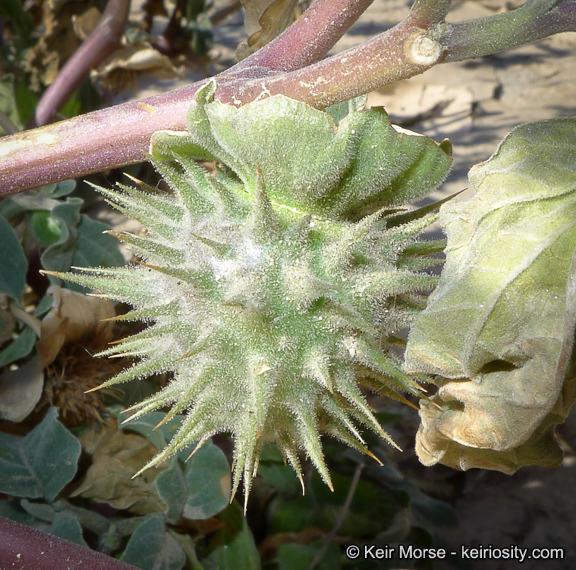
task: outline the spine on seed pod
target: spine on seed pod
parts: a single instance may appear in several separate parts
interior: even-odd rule
[[[397,133],[383,109],[362,110],[357,100],[324,112],[279,95],[238,108],[214,100],[214,81],[199,91],[188,115],[188,132],[157,132],[152,139],[151,160],[172,191],[164,194],[136,180],[136,187],[120,184],[117,189],[97,188],[117,209],[145,225],[146,235],[114,234],[133,248],[140,262],[126,268],[94,268],[60,276],[112,299],[131,304],[134,310],[119,318],[144,321],[149,327],[104,351],[101,356],[133,355],[135,364],[106,382],[103,387],[168,371],[172,378],[166,388],[131,408],[133,419],[158,408],[171,407],[166,418],[185,413],[182,425],[166,448],[143,469],[194,443],[198,449],[214,433],[229,432],[234,440],[234,492],[243,479],[247,496],[263,444],[275,442],[301,479],[301,452],[308,456],[329,486],[330,477],[323,457],[321,435],[329,435],[369,455],[361,431],[367,427],[393,443],[376,420],[361,387],[404,400],[403,393],[423,395],[417,380],[403,372],[398,357],[389,349],[397,330],[408,325],[425,303],[421,295],[435,286],[437,278],[424,270],[436,261],[428,255],[443,248],[436,242],[418,242],[418,234],[437,218],[430,207],[409,211],[401,205],[430,193],[443,180],[451,163],[449,143],[437,144],[425,137]],[[215,161],[216,169],[210,173],[199,166],[195,159]]]

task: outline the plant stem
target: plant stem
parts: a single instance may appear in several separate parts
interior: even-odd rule
[[[5,138],[0,141],[0,193],[8,194],[62,180],[143,161],[148,148],[150,137],[156,130],[184,130],[186,126],[186,115],[195,93],[206,81],[136,102],[127,103]],[[226,101],[237,100],[234,87],[255,77],[266,77],[272,71],[263,65],[275,61],[274,67],[289,69],[295,67],[292,58],[304,65],[322,58],[373,0],[318,0],[294,25],[275,40],[256,53],[220,76],[218,97]],[[334,21],[334,25],[318,29],[316,23],[319,17],[323,22]],[[251,86],[251,91],[263,92],[261,82]],[[315,39],[315,48],[310,48],[311,37]]]
[[[441,36],[441,42],[446,48],[445,62],[455,62],[488,55],[510,48],[530,43],[560,32],[576,31],[576,1],[569,0],[559,3],[554,0],[531,0],[515,10],[505,13],[469,21],[440,26],[443,30],[439,32]]]
[[[437,24],[443,21],[452,4],[453,0],[415,0],[415,1],[412,7],[412,13],[415,23],[420,27],[428,29]]]
[[[135,570],[134,566],[121,562],[97,552],[55,536],[5,518],[0,517],[0,535],[2,539],[0,543],[0,558],[4,568],[41,568],[45,570],[60,570],[64,568],[77,568],[82,565],[91,570]]]
[[[372,4],[373,0],[317,0],[301,18],[286,30],[276,39],[259,50],[251,57],[239,63],[234,69],[240,70],[249,67],[265,67],[271,70],[288,72],[296,70],[321,60],[367,8]]]
[[[437,63],[458,61],[486,55],[528,43],[559,32],[576,30],[576,0],[528,0],[524,6],[513,11],[463,23],[448,24],[442,21],[450,5],[449,0],[416,0],[408,17],[393,28],[355,48],[321,61],[327,51],[369,4],[370,0],[318,0],[296,23],[263,49],[217,77],[219,87],[216,96],[219,100],[239,105],[280,93],[321,108],[420,73]],[[11,193],[53,182],[143,161],[152,135],[156,130],[185,130],[187,110],[204,81],[137,102],[130,102],[34,130],[8,136],[0,141],[0,194]],[[336,22],[322,28],[317,22]]]
[[[43,94],[28,125],[28,128],[42,126],[52,122],[59,111],[93,69],[120,45],[120,41],[127,21],[130,8],[130,0],[109,0],[96,28],[66,63],[54,81]]]
[[[423,30],[416,26],[410,16],[393,28],[358,46],[320,62],[286,74],[279,74],[265,79],[249,80],[237,86],[232,99],[228,99],[221,94],[218,98],[223,101],[241,104],[267,96],[283,94],[319,108],[324,108],[328,106],[368,92],[379,87],[422,73],[436,63],[441,54],[441,46],[437,46],[439,51],[437,59],[427,63],[420,62],[411,56],[411,48],[415,39],[426,35]]]
[[[325,539],[325,540],[321,548],[317,553],[307,570],[314,570],[321,561],[327,549],[336,536],[350,509],[363,468],[363,464],[358,464],[355,470],[346,498],[344,504],[332,529]]]

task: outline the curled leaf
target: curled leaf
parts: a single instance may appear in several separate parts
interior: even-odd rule
[[[112,339],[113,322],[102,320],[115,315],[114,305],[111,301],[93,297],[87,297],[82,294],[56,286],[52,286],[49,291],[53,298],[52,307],[42,321],[40,341],[36,344],[42,367],[47,366],[54,361],[60,350],[66,344],[88,338],[93,339],[101,339],[101,345]]]
[[[189,133],[163,131],[155,133],[151,142],[151,152],[157,160],[165,160],[173,155],[219,161],[228,166],[251,191],[255,190],[260,172],[272,201],[322,218],[356,220],[385,206],[392,206],[416,200],[428,194],[439,185],[448,173],[452,161],[450,144],[447,140],[439,145],[427,137],[396,132],[383,108],[360,111],[352,104],[349,114],[335,113],[341,119],[337,125],[331,116],[302,103],[282,96],[274,96],[239,108],[213,100],[217,84],[213,80],[196,94],[197,103],[191,107],[187,120]],[[259,171],[253,165],[259,164]]]
[[[576,117],[528,124],[513,130],[502,142],[493,158],[471,169],[470,179],[478,192],[469,202],[450,202],[441,208],[440,221],[448,235],[447,259],[438,288],[430,297],[427,309],[418,318],[407,342],[406,369],[440,375],[439,389],[431,403],[421,402],[422,424],[417,437],[417,451],[422,462],[429,465],[439,462],[460,469],[483,467],[511,473],[523,465],[557,465],[563,456],[554,439],[554,426],[562,421],[574,399],[573,388],[564,382],[571,358],[576,318],[576,146]]]
[[[248,37],[247,42],[239,44],[237,51],[237,56],[239,60],[243,59],[256,51],[271,41],[287,28],[294,18],[294,13],[298,4],[298,0],[240,0],[245,10],[245,27]]]
[[[143,515],[163,511],[165,506],[157,494],[153,479],[162,471],[158,470],[151,471],[146,477],[134,478],[134,474],[140,466],[154,455],[156,450],[153,445],[140,435],[133,433],[127,433],[117,428],[116,419],[109,419],[106,425],[97,430],[91,430],[80,438],[84,451],[90,455],[92,462],[85,474],[70,495],[89,498],[99,503],[106,503],[118,509],[127,509],[134,513]]]

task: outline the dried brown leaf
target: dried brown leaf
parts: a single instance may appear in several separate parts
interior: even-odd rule
[[[170,58],[162,54],[148,42],[142,41],[125,45],[112,53],[97,69],[92,72],[92,79],[98,81],[114,91],[119,91],[131,87],[136,80],[139,74],[153,75],[158,78],[164,78],[185,77],[185,66],[176,66]]]
[[[412,329],[406,351],[406,369],[438,375],[439,390],[430,402],[421,401],[422,424],[417,437],[417,452],[424,465],[440,463],[460,469],[475,467],[501,470],[510,474],[523,465],[559,465],[563,455],[554,437],[554,426],[564,420],[574,400],[574,374],[567,373],[572,353],[576,317],[576,117],[526,124],[509,133],[491,159],[471,169],[470,179],[478,192],[469,202],[453,202],[441,207],[440,221],[448,233],[447,258],[440,282]]]
[[[72,492],[70,496],[80,496],[91,499],[97,502],[106,503],[117,509],[127,509],[136,514],[141,515],[164,511],[166,506],[157,493],[154,483],[155,477],[160,473],[159,469],[149,470],[143,475],[133,479],[135,473],[156,455],[157,449],[150,442],[140,435],[119,430],[115,419],[110,419],[102,429],[92,430],[80,438],[84,451],[92,456],[92,463],[82,479]]]
[[[248,38],[246,43],[241,43],[237,49],[237,56],[239,60],[243,59],[271,41],[287,28],[294,19],[294,15],[298,4],[298,0],[240,0],[245,10],[245,27]]]
[[[110,301],[95,297],[87,297],[86,295],[56,286],[52,286],[47,293],[52,295],[53,299],[52,307],[42,321],[40,338],[37,344],[37,351],[42,369],[53,362],[63,346],[90,338],[90,344],[105,344],[112,339],[113,322],[102,320],[115,316],[114,304]]]

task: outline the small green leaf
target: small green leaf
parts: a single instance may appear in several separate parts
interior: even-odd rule
[[[261,566],[260,556],[253,537],[238,502],[234,502],[219,514],[219,519],[226,525],[221,529],[212,536],[211,544],[216,546],[208,557],[201,560],[205,570],[259,570]]]
[[[130,421],[123,426],[123,430],[134,431],[140,434],[150,441],[158,450],[163,450],[166,445],[180,426],[183,416],[177,415],[169,421],[161,426],[157,427],[165,418],[166,414],[162,412],[151,412],[142,417]]]
[[[2,217],[0,217],[0,293],[4,293],[12,297],[15,301],[19,302],[22,296],[24,288],[27,269],[27,260],[21,245],[10,224]]]
[[[103,232],[110,229],[108,225],[98,221],[93,220],[86,215],[82,215],[78,230],[76,248],[72,262],[75,267],[111,267],[124,265],[125,260],[118,246],[118,240],[112,236]]]
[[[156,488],[161,499],[166,503],[167,507],[166,517],[169,523],[176,523],[180,517],[188,496],[188,485],[180,461],[173,461],[171,467],[159,474],[155,481]]]
[[[183,568],[186,562],[186,554],[180,546],[165,530],[163,519],[161,515],[154,515],[143,522],[136,530],[130,539],[124,553],[121,558],[122,561],[133,565],[143,570],[179,570]]]
[[[33,330],[26,326],[17,337],[0,352],[0,368],[27,356],[33,351],[37,337]]]
[[[49,526],[42,525],[39,528],[44,531],[74,543],[87,547],[88,546],[83,537],[82,528],[77,518],[73,515],[69,513],[57,513],[51,525]]]
[[[66,180],[44,186],[36,191],[44,197],[56,199],[69,195],[76,187],[76,181],[72,179],[73,180]]]
[[[57,241],[61,234],[61,222],[53,218],[50,212],[45,210],[37,210],[31,215],[28,226],[29,231],[31,232],[34,238],[41,247],[46,247]]]
[[[53,505],[42,501],[31,501],[27,499],[22,499],[20,502],[21,508],[32,516],[41,521],[52,523],[57,513]]]
[[[52,502],[58,494],[74,477],[81,450],[80,442],[57,420],[57,409],[51,408],[41,423],[25,436],[21,437],[0,433],[0,474],[0,492],[20,497],[37,498],[43,497]]]
[[[194,520],[205,520],[215,515],[227,506],[230,500],[231,484],[231,478],[228,462],[222,451],[211,442],[207,442],[185,463],[185,473],[188,485],[188,498],[184,506],[183,515],[187,518]],[[186,457],[191,453],[187,451],[180,454]]]
[[[76,250],[77,234],[77,227],[80,221],[80,215],[79,211],[83,204],[83,199],[74,198],[67,198],[65,202],[54,207],[51,212],[53,219],[60,224],[60,236],[57,241],[53,242],[43,253],[41,257],[41,261],[44,268],[53,271],[68,271],[72,265],[74,255]]]
[[[13,499],[11,500],[0,500],[0,516],[30,526],[34,526],[39,523],[38,519],[31,515],[21,507],[20,500]]]

